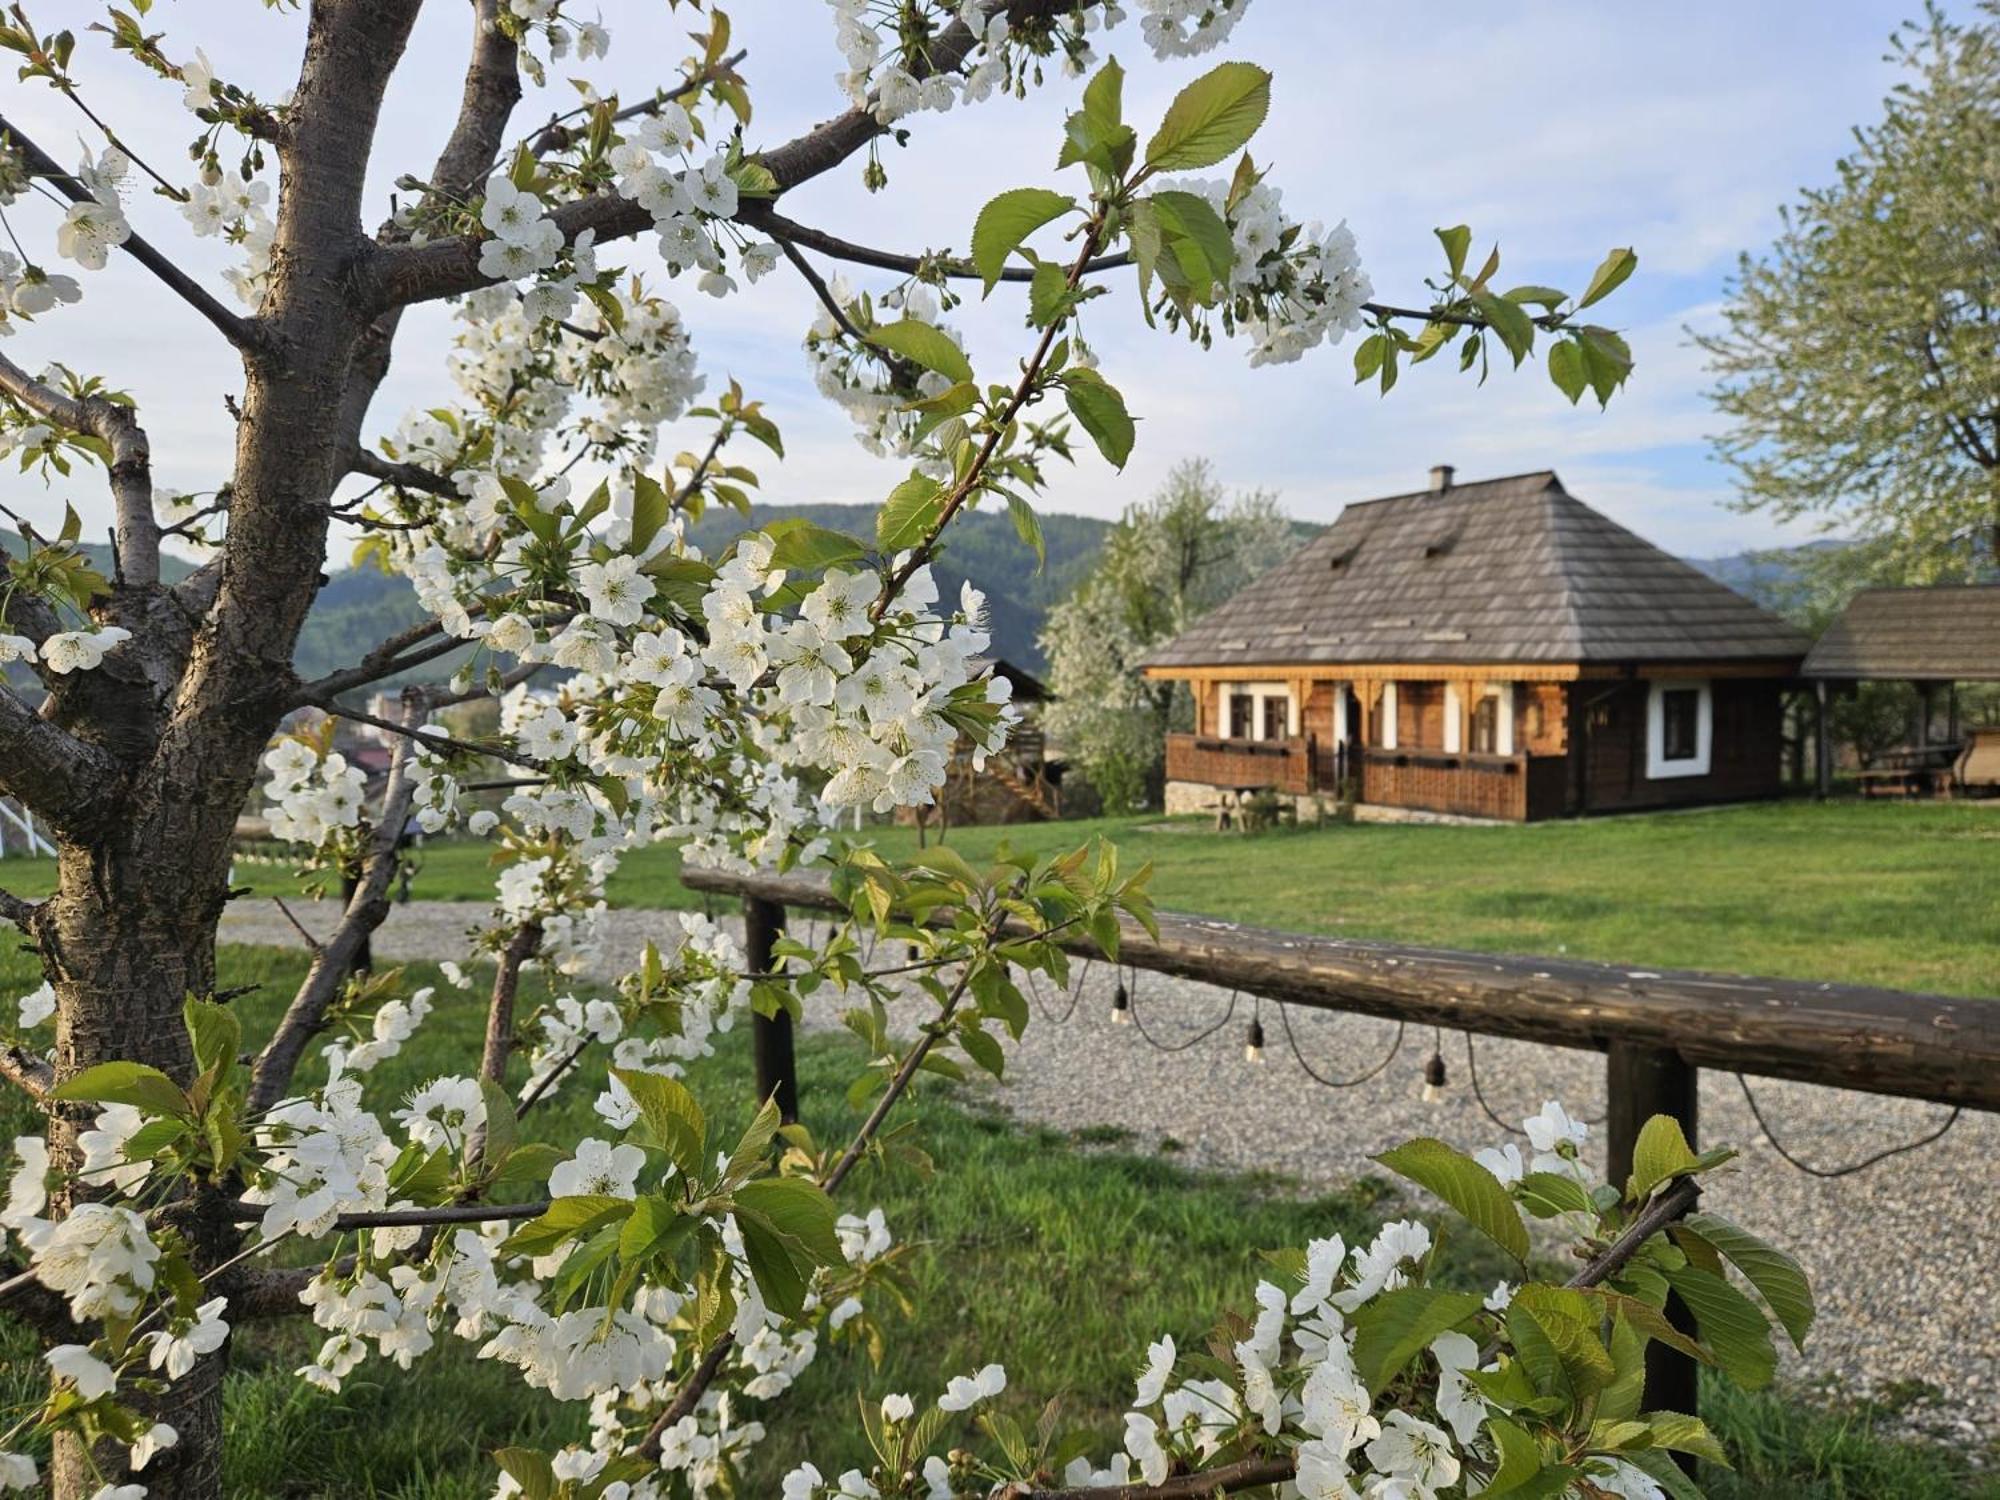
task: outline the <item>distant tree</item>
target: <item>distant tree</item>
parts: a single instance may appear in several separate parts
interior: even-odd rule
[[[1143,679],[1138,668],[1145,655],[1287,555],[1296,544],[1295,527],[1269,491],[1227,495],[1207,459],[1192,459],[1177,465],[1152,498],[1129,507],[1106,540],[1095,569],[1071,596],[1053,609],[1041,639],[1055,700],[1044,716],[1048,729],[1103,797],[1107,810],[1122,810],[1147,801],[1156,789],[1165,733],[1188,711],[1184,686]]]
[[[1893,55],[1909,73],[1886,98],[1880,123],[1860,129],[1831,186],[1807,191],[1785,214],[1783,231],[1766,258],[1743,257],[1729,291],[1723,332],[1697,338],[1718,380],[1711,397],[1731,424],[1715,447],[1741,478],[1743,508],[1788,520],[1822,514],[1826,527],[1881,541],[1871,559],[1877,581],[1924,581],[1965,576],[1991,564],[2000,530],[2000,149],[2000,0],[1983,0],[1972,23],[1950,23],[1935,6],[1895,34]]]

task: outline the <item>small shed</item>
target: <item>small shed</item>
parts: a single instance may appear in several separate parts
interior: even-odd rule
[[[1949,774],[1969,748],[1958,721],[1957,684],[2000,682],[2000,583],[1873,588],[1857,593],[1808,653],[1800,675],[1813,683],[1819,702],[1819,791],[1823,797],[1830,791],[1831,761],[1826,704],[1831,691],[1865,681],[1905,682],[1915,684],[1921,702],[1915,742],[1883,776],[1904,781]],[[1934,702],[1941,685],[1946,695],[1946,724],[1943,739],[1933,739]],[[1976,740],[1999,731],[1973,732]]]

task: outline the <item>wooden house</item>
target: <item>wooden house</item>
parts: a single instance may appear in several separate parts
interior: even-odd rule
[[[1570,496],[1552,471],[1460,484],[1441,466],[1427,490],[1349,505],[1331,527],[1147,658],[1147,676],[1187,681],[1195,699],[1195,730],[1167,739],[1167,810],[1212,807],[1222,792],[1267,788],[1294,799],[1350,799],[1365,816],[1451,815],[1510,821],[1763,797],[1780,791],[1783,699],[1809,643],[1794,627]]]

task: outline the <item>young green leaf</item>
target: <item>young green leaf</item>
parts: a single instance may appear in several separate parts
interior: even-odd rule
[[[877,545],[884,553],[892,553],[915,545],[920,542],[934,523],[942,505],[942,493],[938,482],[920,474],[912,474],[892,491],[877,516]]]
[[[1686,1218],[1685,1225],[1724,1255],[1766,1301],[1796,1347],[1801,1348],[1816,1316],[1815,1300],[1803,1269],[1792,1256],[1729,1221],[1704,1213],[1693,1213]]]
[[[1029,187],[1006,190],[987,202],[978,215],[971,237],[971,257],[983,280],[985,292],[989,294],[1000,279],[1009,256],[1036,230],[1077,207],[1074,198],[1048,189]],[[928,364],[921,356],[912,352],[911,357]]]
[[[153,1116],[189,1116],[192,1106],[178,1085],[158,1069],[134,1062],[116,1061],[90,1067],[54,1089],[48,1097],[58,1102],[98,1102],[127,1104]]]
[[[1434,1193],[1513,1258],[1525,1264],[1530,1248],[1527,1233],[1515,1204],[1494,1174],[1475,1160],[1437,1139],[1419,1138],[1374,1157],[1379,1163]]]
[[[1770,1384],[1776,1369],[1776,1356],[1765,1314],[1751,1300],[1722,1277],[1690,1265],[1664,1271],[1666,1279],[1694,1315],[1701,1342],[1712,1351],[1725,1373],[1748,1390],[1762,1389]]]
[[[1351,1318],[1356,1330],[1353,1347],[1355,1368],[1372,1394],[1378,1393],[1399,1373],[1412,1357],[1439,1336],[1478,1312],[1483,1302],[1478,1294],[1447,1291],[1421,1284],[1391,1290],[1364,1304]]]
[[[1619,248],[1611,251],[1597,269],[1577,305],[1579,309],[1590,306],[1612,292],[1634,273],[1637,262],[1636,254],[1629,248]]]
[[[1069,409],[1093,440],[1102,455],[1117,468],[1122,469],[1129,458],[1136,436],[1134,423],[1127,411],[1121,393],[1093,369],[1079,367],[1068,372],[1064,379],[1066,400]]]
[[[1678,1122],[1668,1115],[1654,1115],[1646,1121],[1634,1146],[1632,1171],[1626,1186],[1626,1199],[1635,1204],[1644,1201],[1658,1185],[1695,1167],[1696,1159]]]
[[[1261,125],[1269,109],[1270,73],[1249,63],[1227,62],[1192,82],[1173,101],[1146,149],[1145,165],[1148,172],[1172,172],[1214,166],[1245,145]]]
[[[1472,234],[1469,226],[1461,224],[1450,228],[1439,228],[1434,231],[1445,251],[1451,276],[1455,279],[1462,274]]]
[[[970,381],[974,378],[972,367],[965,353],[949,335],[935,325],[916,319],[906,318],[895,323],[877,327],[869,332],[870,342],[913,361],[924,368],[944,375],[953,382]]]

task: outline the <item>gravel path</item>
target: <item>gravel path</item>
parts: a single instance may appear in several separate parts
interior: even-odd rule
[[[1779,1340],[1790,1374],[1858,1394],[1921,1381],[1942,1393],[1936,1404],[1911,1410],[1914,1428],[1978,1442],[2000,1441],[2000,1272],[1991,1217],[2000,1177],[2000,1116],[1968,1111],[1939,1143],[1838,1181],[1811,1178],[1781,1161],[1756,1125],[1733,1076],[1705,1070],[1701,1089],[1702,1137],[1742,1149],[1735,1169],[1713,1179],[1706,1203],[1799,1256],[1817,1292],[1820,1316],[1803,1358]],[[1069,1019],[1070,997],[1040,990],[1041,1013],[1016,1047],[998,1099],[1019,1117],[1070,1132],[1094,1127],[1128,1131],[1133,1149],[1167,1147],[1192,1166],[1281,1172],[1309,1186],[1337,1186],[1378,1168],[1367,1157],[1423,1133],[1471,1150],[1501,1139],[1469,1089],[1464,1040],[1445,1039],[1450,1080],[1441,1103],[1421,1101],[1421,1072],[1433,1039],[1412,1027],[1396,1059],[1371,1081],[1339,1090],[1316,1084],[1293,1054],[1275,1005],[1264,1005],[1264,1061],[1249,1064],[1242,1050],[1252,1002],[1244,996],[1226,1026],[1174,1053],[1149,1044],[1138,1028],[1109,1023],[1114,973],[1092,964]],[[1799,1084],[1753,1081],[1759,1105],[1795,1157],[1836,1166],[1932,1131],[1947,1113],[1940,1107]],[[1552,1096],[1590,1120],[1603,1114],[1603,1062],[1594,1054],[1481,1038],[1476,1053],[1485,1096],[1504,1119],[1517,1120]],[[1291,1009],[1298,1051],[1324,1077],[1347,1078],[1377,1063],[1396,1036],[1394,1023]],[[1230,996],[1207,985],[1140,973],[1134,1006],[1146,1032],[1162,1047],[1188,1042],[1223,1016]],[[453,956],[475,908],[420,902],[398,907],[375,941],[379,955],[396,960]],[[225,913],[223,941],[295,947],[299,937],[270,901],[241,901]],[[614,948],[634,947],[659,930],[660,912],[612,912]],[[831,1027],[844,1002],[826,995],[808,1002],[808,1026]],[[293,907],[312,932],[330,931],[336,914],[327,902]]]

